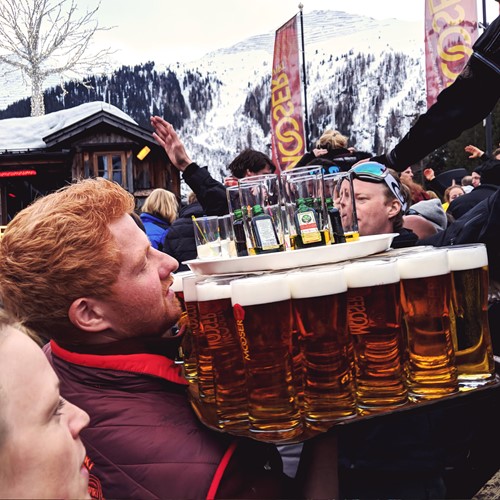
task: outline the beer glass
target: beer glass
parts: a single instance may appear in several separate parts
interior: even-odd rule
[[[212,370],[215,387],[215,403],[219,427],[226,430],[248,429],[248,420],[246,382],[243,360],[236,331],[231,301],[231,278],[207,280],[196,284],[196,289],[200,322],[200,333],[198,337],[198,350],[200,358],[204,356],[212,361]]]
[[[297,272],[288,274],[290,286],[295,324],[298,334],[300,350],[302,354],[303,372],[303,411],[306,425],[313,430],[325,431],[340,419],[356,416],[350,340],[347,323],[347,285],[343,266],[321,270]]]
[[[182,346],[184,353],[184,375],[187,380],[193,382],[198,382],[198,359],[197,338],[199,334],[199,315],[197,306],[196,289],[196,283],[203,278],[192,274],[182,278],[182,284],[185,304],[189,327],[182,342]]]
[[[397,259],[401,277],[401,300],[403,312],[404,326],[408,344],[407,376],[410,400],[430,400],[458,392],[457,370],[450,329],[449,311],[451,282],[447,253],[446,249],[434,249],[423,252],[402,255]]]
[[[471,388],[479,386],[494,380],[495,368],[487,314],[488,302],[488,260],[486,248],[483,244],[472,244],[447,247],[452,281],[452,291],[450,311],[452,336],[454,343],[459,385],[464,388]]]
[[[186,309],[185,305],[183,287],[183,277],[194,276],[193,271],[183,271],[172,274],[173,282],[170,289],[174,292],[180,303],[183,313],[185,313]]]
[[[247,378],[249,425],[250,433],[260,440],[282,441],[298,437],[302,432],[302,422],[294,384],[291,346],[292,316],[289,284],[285,274],[236,279],[231,282],[231,300]]]
[[[353,344],[357,405],[361,414],[368,414],[401,406],[407,403],[408,395],[404,380],[404,360],[405,346],[400,321],[400,277],[395,259],[380,259],[361,262],[353,262],[345,266],[348,290],[347,297],[347,306],[349,330]]]
[[[325,245],[330,243],[330,235],[325,220],[325,215],[323,189],[323,170],[321,166],[307,166],[282,172],[281,176],[290,237],[290,247],[294,249]]]
[[[258,254],[276,252],[285,250],[285,240],[281,204],[281,192],[279,178],[276,174],[268,174],[247,177],[239,180],[239,189],[244,220],[247,234],[251,236],[252,242],[249,253]]]
[[[326,210],[327,211],[330,230],[332,238],[332,243],[340,243],[354,241],[359,239],[359,231],[356,211],[355,198],[352,186],[352,179],[348,173],[324,174],[324,186]]]

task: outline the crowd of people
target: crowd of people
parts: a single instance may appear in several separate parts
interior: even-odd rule
[[[134,197],[119,185],[102,178],[82,180],[39,199],[16,215],[7,228],[0,243],[0,288],[3,307],[0,316],[0,498],[339,498],[442,498],[446,495],[445,470],[463,462],[470,445],[468,430],[457,429],[449,410],[395,416],[390,422],[373,419],[305,441],[295,477],[284,474],[282,460],[275,446],[212,431],[200,423],[188,402],[185,379],[175,361],[185,328],[176,329],[182,309],[170,286],[181,261],[191,257],[192,214],[223,215],[228,212],[226,190],[236,179],[276,171],[272,162],[262,151],[246,150],[235,156],[224,184],[191,160],[173,126],[157,116],[151,118],[155,137],[193,192],[189,205],[180,209],[174,195],[164,190],[153,190],[137,218]],[[476,146],[466,145],[468,155],[486,160],[472,174],[472,191],[466,192],[459,181],[438,193],[414,182],[412,166],[432,150],[484,118],[500,97],[499,17],[478,41],[466,69],[391,151],[378,156],[354,151],[339,131],[326,130],[311,152],[305,154],[298,165],[324,160],[327,171],[350,171],[361,235],[395,232],[394,247],[482,242],[488,249],[492,289],[500,289],[500,194],[500,150],[487,159]],[[471,427],[485,417],[465,408]],[[492,294],[492,311],[500,301],[499,292]],[[439,177],[427,170],[426,177],[430,183]],[[496,45],[483,41],[493,36]]]

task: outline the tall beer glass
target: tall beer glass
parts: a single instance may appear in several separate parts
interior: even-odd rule
[[[184,352],[184,370],[185,378],[189,381],[198,382],[198,348],[199,324],[199,316],[197,304],[196,287],[196,283],[202,280],[201,276],[189,275],[182,278],[184,298],[189,328],[185,335],[182,345]]]
[[[200,333],[198,339],[198,348],[200,354],[206,353],[207,358],[212,359],[212,369],[215,385],[215,404],[220,428],[228,430],[243,430],[248,428],[248,420],[246,382],[242,356],[236,332],[231,300],[231,292],[230,279],[214,279],[196,284],[196,288],[200,321]]]
[[[248,395],[248,404],[250,432],[260,440],[281,441],[296,437],[302,433],[301,417],[294,387],[291,346],[292,316],[289,284],[285,274],[238,279],[231,282],[231,296],[235,320],[246,372]]]
[[[452,280],[452,292],[450,312],[451,320],[452,337],[454,342],[459,384],[463,388],[475,387],[486,383],[494,379],[495,369],[487,312],[488,304],[488,260],[486,248],[483,244],[474,244],[447,247]]]
[[[458,392],[457,370],[450,329],[449,311],[451,280],[446,249],[435,249],[420,253],[402,255],[397,259],[401,277],[401,298],[404,322],[408,345],[407,375],[410,400],[430,400]]]
[[[347,324],[347,285],[343,268],[339,267],[320,270],[290,273],[289,278],[295,324],[298,332],[300,349],[303,357],[303,408],[306,425],[311,429],[325,431],[338,420],[356,415],[356,410],[352,369],[352,361],[350,355],[350,341]]]
[[[186,311],[184,296],[183,287],[183,277],[194,276],[193,271],[183,271],[181,272],[175,273],[171,276],[173,276],[173,282],[171,286],[172,291],[174,292],[180,303],[183,313]]]
[[[345,266],[348,289],[348,322],[354,350],[355,377],[357,404],[361,414],[367,414],[400,406],[407,403],[408,397],[404,381],[404,356],[405,348],[400,321],[400,279],[397,264],[393,258],[351,263]]]

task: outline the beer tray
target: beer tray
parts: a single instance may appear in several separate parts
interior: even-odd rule
[[[184,261],[196,275],[212,275],[246,273],[261,271],[282,270],[323,264],[334,263],[363,257],[387,250],[398,232],[378,235],[360,236],[358,240],[346,243],[336,244],[311,248],[232,258],[195,259]]]

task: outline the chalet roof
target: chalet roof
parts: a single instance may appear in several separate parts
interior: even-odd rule
[[[0,153],[14,151],[24,150],[43,149],[54,146],[77,135],[94,126],[103,123],[113,126],[124,132],[131,134],[141,140],[155,144],[150,132],[140,126],[129,116],[114,106],[103,102],[92,102],[68,109],[63,110],[38,117],[15,118],[0,120]]]

